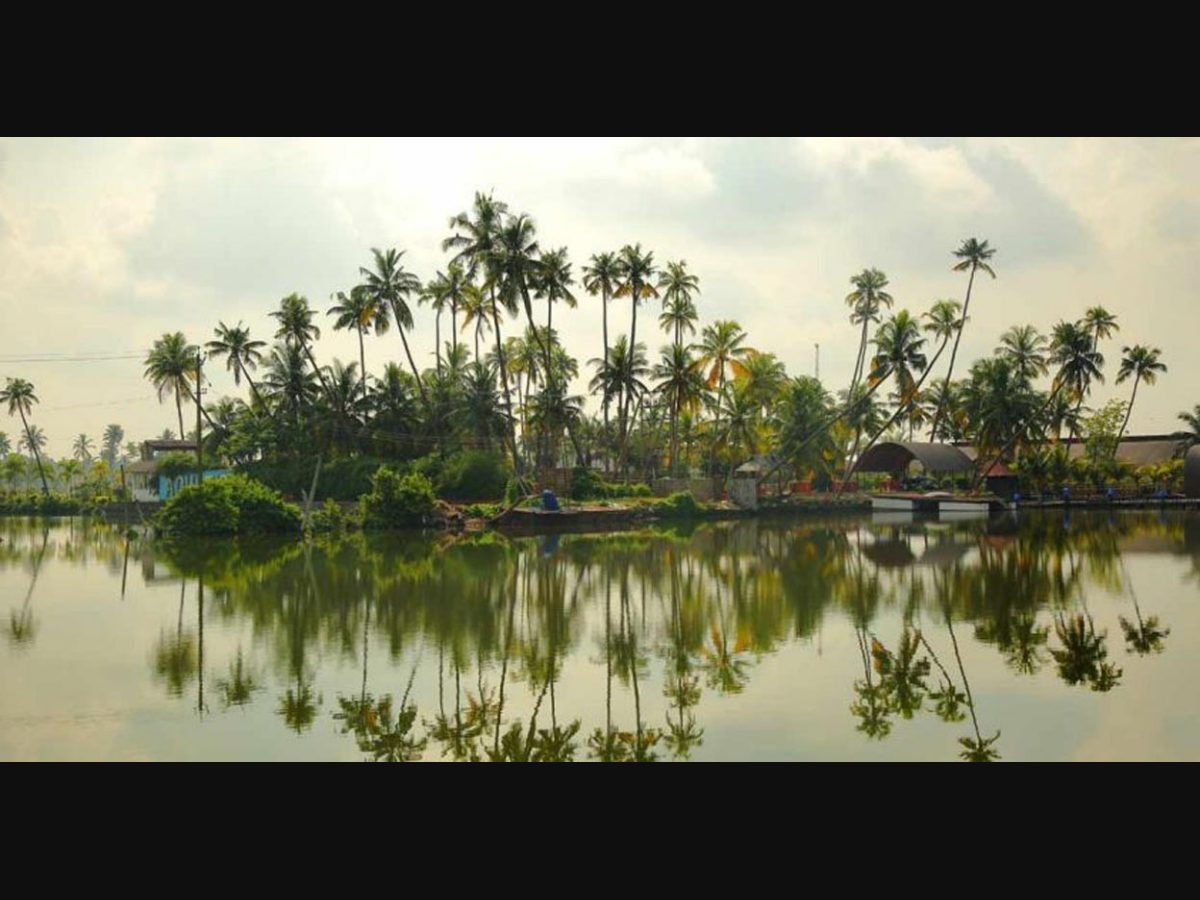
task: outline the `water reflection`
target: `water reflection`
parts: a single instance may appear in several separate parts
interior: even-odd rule
[[[1185,556],[1193,578],[1200,570],[1198,517],[1157,513],[1098,515],[1075,512],[1072,516],[1026,515],[945,523],[852,518],[783,524],[744,522],[683,529],[547,538],[339,535],[307,544],[264,540],[157,543],[77,520],[0,522],[0,571],[23,571],[28,587],[7,612],[9,645],[25,654],[35,650],[40,631],[32,600],[47,559],[80,567],[100,563],[127,594],[131,556],[144,584],[178,584],[177,609],[149,649],[150,677],[170,699],[187,697],[198,718],[209,713],[206,678],[218,712],[245,711],[269,697],[278,724],[308,741],[324,720],[369,760],[620,761],[688,760],[705,750],[705,715],[736,707],[755,686],[767,662],[785,648],[807,648],[827,623],[853,636],[858,655],[846,691],[849,729],[871,744],[895,739],[896,724],[929,719],[946,727],[944,756],[983,761],[1001,758],[1001,733],[973,693],[963,645],[992,647],[1013,679],[1058,678],[1065,685],[1103,694],[1121,688],[1127,673],[1111,656],[1109,630],[1096,624],[1088,599],[1110,593],[1126,606],[1118,619],[1127,655],[1159,656],[1172,630],[1156,611],[1143,609],[1125,559],[1132,552]],[[345,661],[358,671],[356,689],[329,680]],[[206,623],[238,638],[206,649]]]

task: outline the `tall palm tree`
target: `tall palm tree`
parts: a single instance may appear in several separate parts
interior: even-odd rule
[[[28,420],[33,405],[39,402],[33,385],[24,379],[8,377],[4,390],[0,392],[0,403],[7,403],[8,415],[18,414],[21,419],[27,441],[35,456],[44,494],[49,494],[47,481],[38,443],[32,436]]]
[[[699,294],[699,277],[688,272],[685,260],[667,262],[666,270],[659,275],[658,287],[661,291],[663,310],[659,320],[660,327],[673,332],[672,340],[677,346],[681,346],[684,331],[694,334],[697,315],[693,297]]]
[[[541,268],[537,284],[537,293],[546,300],[548,310],[547,331],[553,335],[552,320],[553,304],[562,301],[570,308],[577,308],[577,301],[570,288],[574,282],[571,273],[571,266],[567,259],[567,247],[561,247],[550,252],[543,251],[540,255]]]
[[[890,376],[894,378],[899,400],[897,411],[883,428],[878,430],[868,445],[868,450],[915,399],[924,380],[916,381],[913,372],[926,373],[929,367],[923,349],[927,339],[920,337],[920,326],[907,310],[902,309],[880,327],[874,341],[877,351],[871,363],[871,370],[868,381],[875,386]],[[942,347],[946,344],[950,331],[954,330],[952,317],[956,310],[952,307],[941,306],[938,310],[932,330],[943,333]],[[862,430],[856,430],[856,439],[851,455],[854,465],[848,465],[839,494],[845,489],[861,458],[857,453]]]
[[[91,438],[81,432],[74,441],[72,448],[73,457],[81,463],[89,462],[93,456],[92,450],[93,444]]]
[[[633,246],[627,245],[619,252],[617,267],[619,282],[615,297],[628,297],[631,302],[631,331],[628,346],[637,348],[636,333],[637,307],[642,300],[659,295],[652,281],[657,272],[653,262],[653,252],[643,251],[639,243]],[[623,404],[624,408],[620,414],[620,420],[624,425],[628,426],[628,409],[630,397],[626,397]],[[626,442],[627,432],[623,430],[621,436],[622,448]]]
[[[208,342],[206,346],[213,358],[225,357],[227,370],[232,372],[236,386],[240,386],[242,376],[246,378],[255,400],[261,403],[261,397],[250,375],[250,371],[256,370],[263,357],[262,349],[267,346],[266,342],[251,339],[249,329],[240,322],[235,326],[231,327],[222,322],[214,329],[215,339]]]
[[[973,237],[963,241],[958,249],[952,252],[960,261],[953,267],[953,271],[970,271],[967,290],[963,308],[963,315],[956,337],[945,382],[947,386],[951,381],[962,331],[969,314],[969,307],[974,278],[977,271],[982,270],[995,280],[996,276],[988,261],[996,254],[996,248],[989,248],[987,240],[980,241]],[[936,434],[944,410],[940,408],[934,418],[931,435]]]
[[[609,350],[607,323],[607,309],[609,301],[619,286],[620,270],[617,253],[606,252],[591,256],[591,265],[583,267],[583,283],[586,290],[594,296],[600,293],[602,306],[603,360],[608,360]],[[603,413],[606,433],[609,425],[609,405],[610,397],[606,392],[602,399]]]
[[[478,191],[474,198],[472,211],[459,213],[449,219],[449,228],[455,232],[441,243],[443,250],[457,249],[454,259],[464,261],[468,280],[482,274],[489,298],[488,309],[491,315],[500,382],[504,393],[514,471],[519,479],[521,475],[521,462],[517,448],[515,426],[509,386],[509,373],[503,344],[497,300],[499,281],[495,250],[499,233],[508,208],[506,204]],[[515,305],[510,297],[501,300],[506,309],[515,313]]]
[[[1080,323],[1085,332],[1089,332],[1091,336],[1091,350],[1096,351],[1100,339],[1110,337],[1119,330],[1115,316],[1099,305],[1088,309]],[[1083,383],[1077,393],[1077,399],[1074,417],[1077,423],[1080,419],[1083,402],[1090,388],[1090,379]],[[1076,428],[1073,423],[1068,442],[1073,443],[1076,433]],[[1103,366],[1103,357],[1100,357],[1100,365]]]
[[[480,343],[481,331],[486,329],[490,330],[493,313],[491,305],[494,301],[494,295],[488,295],[477,285],[470,283],[463,285],[461,305],[463,313],[463,328],[467,329],[474,325],[474,362],[480,363]],[[494,370],[493,375],[497,374]]]
[[[533,317],[531,289],[536,289],[542,274],[541,252],[536,237],[536,227],[532,219],[524,213],[509,218],[499,231],[492,253],[495,274],[499,281],[499,294],[505,306],[513,310],[523,305],[529,329],[527,334],[532,336],[537,344],[546,367],[548,385],[551,355],[549,346],[543,339]]]
[[[845,301],[851,308],[851,322],[862,326],[860,342],[848,395],[853,397],[865,363],[868,341],[867,332],[869,323],[879,320],[880,309],[884,306],[891,308],[893,297],[883,289],[888,286],[887,276],[879,269],[866,269],[849,279],[855,289],[846,296]]]
[[[192,382],[196,379],[199,348],[189,344],[181,332],[163,334],[162,338],[155,342],[145,361],[145,376],[155,388],[161,403],[165,394],[175,394],[180,436],[185,434],[182,416],[182,403],[184,399],[193,400]]]
[[[670,410],[671,445],[670,452],[670,470],[673,475],[677,474],[678,462],[678,419],[681,411],[695,409],[702,401],[705,389],[705,382],[688,348],[675,343],[661,349],[660,362],[655,368],[653,373],[657,383],[654,390],[666,401]]]
[[[1114,457],[1130,420],[1139,384],[1143,382],[1151,386],[1155,384],[1158,373],[1165,373],[1168,367],[1159,360],[1162,350],[1141,345],[1123,347],[1123,357],[1116,382],[1119,384],[1132,377],[1134,382],[1131,398],[1126,415],[1118,434],[1113,450]]]
[[[105,429],[102,440],[103,451],[102,455],[111,466],[116,466],[122,442],[125,436],[123,428],[117,424],[110,424]]]
[[[389,249],[384,252],[372,247],[374,269],[360,268],[360,275],[365,279],[361,287],[368,297],[373,298],[378,305],[390,309],[400,335],[409,364],[424,404],[428,410],[428,399],[409,347],[405,332],[413,328],[412,312],[407,302],[408,297],[420,291],[420,282],[415,275],[405,270],[400,261],[405,252]]]
[[[307,360],[327,394],[330,386],[325,382],[323,371],[316,361],[312,351],[312,343],[320,338],[320,330],[313,322],[313,313],[306,298],[298,294],[294,293],[281,299],[279,309],[269,314],[280,323],[274,336],[296,346]]]
[[[338,292],[333,297],[337,302],[327,311],[327,315],[336,316],[334,330],[353,330],[357,334],[360,351],[359,367],[360,371],[360,391],[363,398],[367,396],[364,335],[373,329],[377,335],[385,334],[390,325],[389,308],[385,300],[380,294],[361,285],[351,289],[350,293]]]
[[[721,399],[724,395],[727,370],[731,371],[735,378],[744,378],[749,374],[744,362],[755,352],[744,344],[747,334],[735,320],[719,320],[703,328],[700,344],[696,348],[699,352],[699,364],[702,370],[707,370],[706,382],[709,390],[716,389],[715,430],[721,432]],[[715,444],[711,461],[715,467]]]
[[[286,341],[275,345],[271,351],[263,383],[274,395],[281,408],[290,414],[293,424],[297,423],[301,414],[311,405],[317,392],[315,382],[318,376],[324,384],[325,374],[321,369],[313,371],[307,367],[303,348],[297,343]],[[326,385],[326,395],[336,404],[335,394]]]
[[[896,409],[890,418],[871,438],[862,453],[867,453],[884,433],[908,411],[918,409],[922,386],[934,368],[952,336],[957,333],[960,326],[960,304],[953,300],[936,301],[924,318],[929,319],[922,328],[939,340],[938,348],[928,365],[918,366],[917,362],[925,357],[919,351],[925,340],[916,341],[911,319],[904,310],[884,327],[876,338],[877,344],[881,336],[890,346],[884,355],[896,359],[894,373],[916,368],[923,374],[915,384],[904,385],[905,381],[911,382],[911,375],[898,379],[900,399]]]

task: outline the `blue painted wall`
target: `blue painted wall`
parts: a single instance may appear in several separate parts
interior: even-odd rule
[[[185,486],[199,483],[199,479],[196,473],[189,473],[170,478],[164,475],[159,476],[159,499],[165,501],[169,499]],[[219,478],[232,473],[227,469],[213,469],[204,471],[204,479],[210,479]]]

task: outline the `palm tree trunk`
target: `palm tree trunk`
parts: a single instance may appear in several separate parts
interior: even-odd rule
[[[185,435],[182,417],[181,406],[181,402],[180,385],[177,383],[174,390],[177,406],[177,412],[179,428],[179,440],[185,440]]]
[[[457,319],[457,303],[452,300],[451,305],[452,342],[453,347],[456,348],[458,344]]]
[[[1140,380],[1140,376],[1135,373],[1134,378],[1134,386],[1127,412],[1116,440],[1114,444],[1112,456],[1115,459],[1121,440],[1130,420]]]
[[[431,413],[429,402],[421,379],[412,356],[405,334],[404,328],[402,326],[398,328],[409,364],[420,393],[424,407],[425,406],[427,414]]]
[[[606,366],[608,362],[607,310],[608,300],[607,290],[602,290],[602,319],[604,352],[602,359]],[[607,389],[605,389],[603,399],[603,411],[605,432],[606,436],[609,428],[609,404],[610,398]],[[609,455],[606,451],[605,457],[606,461],[606,471],[611,471]]]
[[[860,378],[867,340],[867,334],[868,322],[864,317],[860,339],[860,344],[856,356],[855,366],[852,375],[852,379],[848,391],[848,396],[852,396]]]
[[[37,445],[33,440],[25,415],[24,409],[18,406],[22,423],[26,433],[26,438],[34,454],[43,488],[43,492],[47,497],[49,494],[48,485]]]
[[[365,352],[364,347],[363,333],[361,329],[356,329],[358,333],[358,339],[360,346],[360,359],[361,387],[364,399],[367,393],[366,382]]]
[[[948,337],[942,344],[913,389],[912,393],[908,400],[900,403],[897,409],[882,428],[881,428],[872,436],[863,452],[863,456],[875,445],[878,440],[900,417],[905,410],[910,408],[919,395],[921,387],[933,369],[945,348],[948,341]],[[842,485],[836,493],[840,496],[849,480],[856,470],[860,456],[855,461],[853,468],[848,471]],[[911,420],[910,422],[910,441],[911,439]]]
[[[440,377],[442,368],[440,332],[440,323],[441,311],[438,310],[435,320],[435,355],[437,371]]]
[[[629,354],[626,361],[629,379],[632,380],[632,370],[636,356],[636,316],[640,284],[634,284],[631,294],[632,304],[631,334],[629,348]],[[630,404],[632,398],[627,394],[624,400],[626,407]],[[626,408],[626,416],[622,418],[627,428],[629,424],[627,417],[628,409]],[[626,435],[622,434],[622,443],[624,446]]]
[[[494,285],[490,290],[491,299],[490,304],[491,308],[498,361],[500,369],[500,379],[503,386],[508,425],[508,429],[513,457],[514,471],[516,478],[520,480],[522,473],[522,468],[517,447],[516,436],[516,425],[512,410],[507,365],[502,346],[500,324],[495,301],[495,290]]]
[[[935,440],[935,436],[942,417],[943,410],[954,368],[958,347],[968,314],[974,276],[976,272],[976,267],[972,266],[963,310],[962,323],[956,331],[955,341],[945,382],[930,434],[930,441]]]

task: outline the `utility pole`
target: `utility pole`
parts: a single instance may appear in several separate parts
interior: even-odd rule
[[[201,398],[202,370],[202,360],[201,351],[197,347],[196,368],[196,384],[195,388],[196,406],[196,432],[198,475],[199,483],[203,484],[203,460],[201,422],[202,402]]]
[[[814,343],[815,351],[815,379],[819,382],[820,379],[819,374],[819,343]]]

